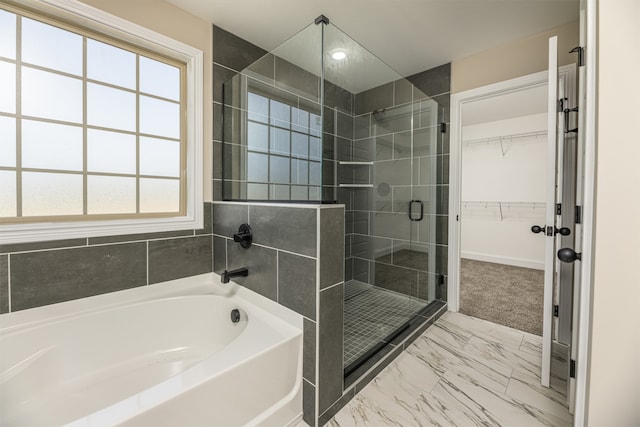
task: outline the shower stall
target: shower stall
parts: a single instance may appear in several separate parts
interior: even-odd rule
[[[447,173],[448,157],[442,155],[446,141],[442,107],[435,101],[334,25],[322,15],[317,20],[223,84],[223,199],[229,201],[305,203],[339,203],[345,205],[344,258],[344,339],[343,370],[347,378],[374,354],[417,322],[426,319],[426,313],[445,301],[446,243],[448,193],[442,183]]]

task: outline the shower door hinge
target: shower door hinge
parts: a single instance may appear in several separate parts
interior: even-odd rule
[[[553,310],[553,316],[555,317],[559,317],[559,305],[554,305]]]
[[[576,206],[575,209],[575,223],[577,224],[581,224],[582,222],[582,207],[580,206]]]
[[[584,58],[584,48],[580,46],[578,46],[574,48],[568,53],[578,53],[578,64],[579,66],[583,66],[585,65]]]
[[[444,122],[443,121],[440,125],[440,132],[442,133],[446,133],[447,131],[447,124]]]
[[[569,374],[570,378],[576,378],[576,371],[575,373],[576,367],[576,361],[572,359],[570,359]]]

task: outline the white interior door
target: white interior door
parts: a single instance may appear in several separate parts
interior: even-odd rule
[[[543,310],[542,356],[541,382],[544,387],[550,386],[552,335],[553,311],[553,297],[555,273],[555,249],[556,189],[557,177],[558,99],[558,70],[557,47],[557,35],[549,39],[548,95],[548,123],[547,128],[548,132],[547,147],[547,171],[545,229],[545,266]]]

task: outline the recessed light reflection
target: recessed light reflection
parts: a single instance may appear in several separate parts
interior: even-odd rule
[[[331,55],[334,60],[342,60],[346,58],[346,52],[340,50],[333,52],[332,55]]]

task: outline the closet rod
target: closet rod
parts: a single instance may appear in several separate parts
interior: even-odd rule
[[[484,143],[495,142],[510,141],[515,139],[519,139],[543,136],[547,136],[548,131],[544,130],[539,131],[504,135],[493,137],[475,139],[463,141],[466,144],[471,144]]]

